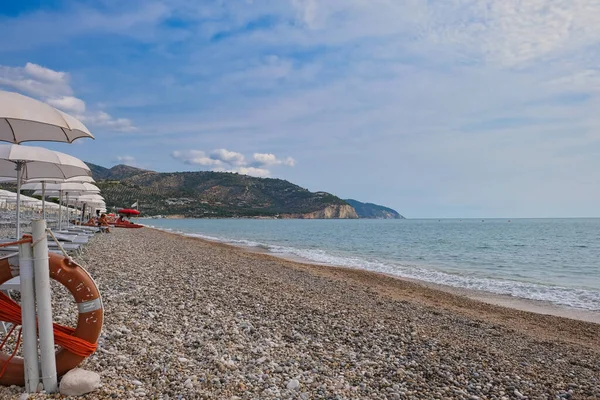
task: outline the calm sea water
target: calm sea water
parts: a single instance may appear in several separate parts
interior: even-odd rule
[[[260,247],[274,254],[300,257],[314,262],[372,270],[431,282],[529,299],[547,301],[560,305],[591,310],[600,310],[600,219],[551,219],[479,220],[277,220],[225,219],[220,220],[192,219],[179,220],[155,219],[140,221],[146,224],[187,234],[237,245]]]

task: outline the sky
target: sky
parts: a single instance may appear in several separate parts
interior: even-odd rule
[[[593,0],[102,0],[4,0],[0,7],[0,88],[35,97],[80,118],[97,138],[66,144],[40,144],[106,167],[121,163],[163,172],[213,170],[285,179],[313,191],[327,191],[338,196],[391,206],[407,217],[600,217],[600,2]]]

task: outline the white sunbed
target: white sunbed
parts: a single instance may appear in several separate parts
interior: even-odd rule
[[[71,234],[60,232],[53,232],[55,237],[60,241],[61,241],[80,244],[84,244],[88,242],[88,237],[85,235]]]
[[[66,242],[59,242],[63,248],[67,251],[76,251],[80,250],[82,243]],[[0,252],[4,253],[9,252],[18,252],[19,250],[18,245],[12,245],[10,246],[0,247]],[[60,253],[58,245],[53,239],[49,238],[48,242],[48,246],[50,251]],[[0,243],[4,243],[11,242],[15,241],[15,239],[0,239]]]
[[[81,235],[92,236],[99,232],[97,227],[93,230],[74,228],[69,228],[61,230],[56,232],[63,233],[77,234]]]

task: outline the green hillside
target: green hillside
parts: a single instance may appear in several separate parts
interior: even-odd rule
[[[351,210],[347,203],[336,196],[323,192],[314,193],[282,179],[257,178],[233,173],[211,172],[206,171],[192,172],[159,173],[122,165],[118,165],[109,169],[88,162],[94,178],[101,189],[109,210],[113,207],[127,207],[139,200],[140,210],[145,215],[180,215],[188,217],[273,217],[284,214],[298,216],[323,210],[331,206]]]

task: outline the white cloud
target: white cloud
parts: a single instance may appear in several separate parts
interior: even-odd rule
[[[245,158],[243,154],[236,152],[230,151],[226,149],[216,149],[211,152],[211,156],[213,159],[221,161],[228,164],[235,165],[245,165]]]
[[[247,175],[259,177],[269,177],[270,175],[270,171],[266,169],[262,168],[248,167],[241,167],[230,171],[232,172],[236,172],[245,175]]]
[[[59,96],[71,96],[73,92],[68,82],[68,74],[62,73],[51,74],[56,71],[49,70],[35,64],[27,63],[25,67],[13,67],[0,65],[0,85],[30,95],[44,99]]]
[[[583,50],[598,51],[593,48],[600,34],[600,24],[597,17],[600,13],[600,2],[593,0],[532,0],[528,1],[462,0],[432,2],[416,0],[329,0],[325,1],[309,0],[291,0],[292,14],[285,17],[296,19],[297,24],[281,24],[271,36],[269,43],[336,46],[357,44],[361,41],[375,39],[380,43],[389,42],[391,53],[404,53],[408,50],[418,52],[431,58],[451,57],[456,61],[478,62],[500,67],[520,68],[537,61],[553,60],[560,56],[568,56]],[[266,37],[255,34],[252,38],[267,41]]]
[[[68,73],[57,71],[29,62],[23,67],[0,66],[0,87],[4,87],[36,97],[61,110],[71,114],[83,122],[92,126],[107,128],[114,131],[129,132],[137,130],[131,120],[124,118],[115,118],[104,111],[99,110],[91,111],[87,110],[86,103],[81,99],[73,96],[73,90],[70,84],[70,77]]]
[[[284,165],[292,167],[295,166],[295,160],[290,157],[283,159],[278,159],[274,154],[268,153],[254,153],[253,157],[255,161],[258,165],[268,166],[277,165]]]
[[[260,177],[267,177],[271,175],[270,169],[266,168],[281,165],[292,167],[295,165],[295,161],[290,157],[283,159],[278,159],[275,155],[268,153],[254,153],[252,162],[248,162],[243,154],[225,149],[219,149],[211,151],[209,156],[205,151],[197,150],[177,151],[171,152],[172,157],[188,165],[194,165],[208,168],[214,171],[221,172],[231,172]]]
[[[84,101],[78,98],[70,96],[61,96],[63,97],[50,98],[45,101],[49,104],[66,112],[71,113],[78,115],[84,114],[86,110],[86,106]]]
[[[585,91],[600,92],[600,69],[586,69],[566,76],[561,76],[548,82],[550,86],[558,90],[571,91]]]
[[[44,81],[58,83],[67,85],[69,77],[67,73],[52,70],[33,63],[27,62],[23,70],[32,77]]]
[[[77,116],[85,123],[89,123],[91,125],[103,127],[108,128],[111,130],[122,132],[130,132],[138,130],[133,124],[131,120],[124,118],[114,118],[107,113],[102,111],[95,111],[97,112],[86,113],[85,115],[81,115]]]
[[[223,165],[222,160],[215,159],[208,157],[204,151],[196,150],[190,150],[186,151],[173,151],[171,155],[174,158],[184,162],[186,164],[190,165],[207,166],[211,166],[218,167]]]
[[[116,159],[117,162],[122,163],[128,165],[135,165],[135,157],[134,157],[130,155],[126,155],[122,156],[117,156]]]

